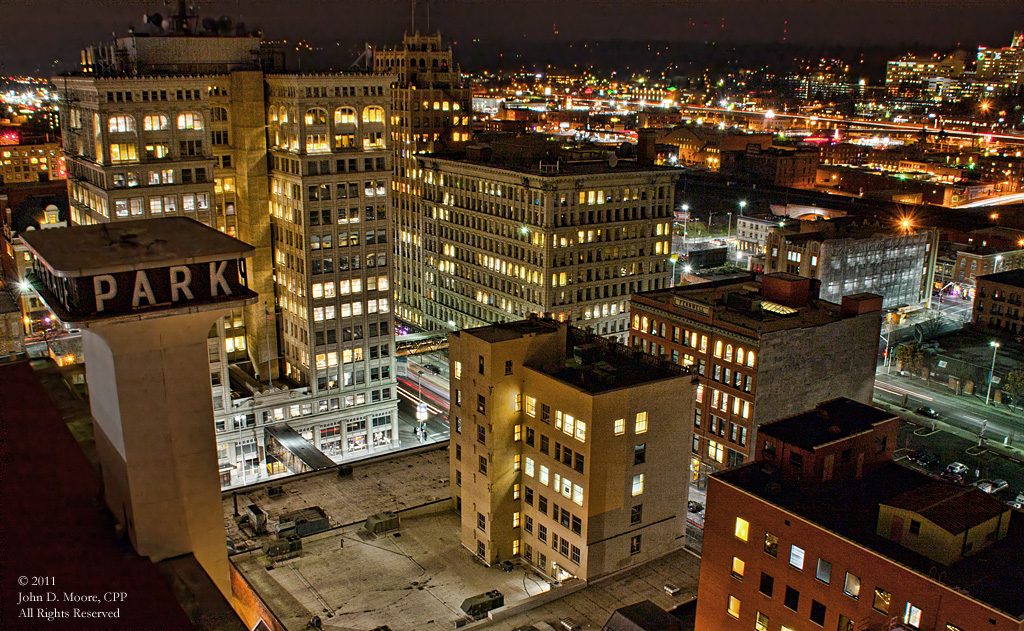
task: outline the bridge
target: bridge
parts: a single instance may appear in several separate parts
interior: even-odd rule
[[[435,331],[419,332],[396,336],[396,356],[401,357],[424,354],[441,350],[447,349],[449,345],[448,338],[449,331],[441,330]]]

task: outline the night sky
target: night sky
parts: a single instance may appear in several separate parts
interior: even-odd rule
[[[992,46],[1007,46],[1014,29],[1024,29],[1024,0],[723,0],[435,0],[430,3],[430,26],[453,40],[479,38],[487,44],[621,39],[704,42],[781,42],[786,28],[787,41],[794,44],[889,45],[921,45],[945,49],[959,43],[970,48],[980,43]],[[83,45],[109,40],[113,31],[122,36],[132,24],[141,28],[141,15],[146,12],[169,13],[162,0],[0,0],[0,74],[45,73],[70,68]],[[229,15],[253,28],[261,27],[268,39],[305,39],[320,46],[340,41],[344,47],[364,41],[385,45],[397,41],[410,22],[409,1],[386,0],[221,0],[199,2],[201,16]],[[425,31],[426,11],[420,0],[416,26]]]

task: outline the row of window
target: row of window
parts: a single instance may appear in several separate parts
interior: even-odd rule
[[[889,616],[892,599],[891,593],[876,585],[872,598],[872,609]],[[847,571],[843,580],[843,594],[857,601],[861,594],[861,578]],[[819,556],[814,566],[815,578],[825,585],[830,585],[833,573],[832,563]],[[923,610],[907,601],[901,621],[912,628],[919,628]],[[795,569],[803,572],[807,558],[806,552],[802,547],[792,544],[789,551],[788,564]],[[793,611],[800,611],[800,592],[791,586],[786,585],[783,606]],[[763,553],[776,559],[779,552],[779,539],[777,535],[766,531],[763,544]],[[826,605],[812,599],[810,611],[810,620],[819,625],[825,625]],[[761,571],[759,592],[770,599],[774,596],[774,577]],[[750,526],[748,521],[737,516],[734,527],[734,536],[744,542],[748,541]],[[739,581],[745,578],[745,562],[738,557],[732,557],[731,575]],[[727,611],[734,617],[739,617],[740,601],[730,594]],[[855,623],[844,615],[840,615],[839,631],[853,631]],[[762,631],[768,631],[768,616],[758,611],[755,619],[763,622],[763,626],[755,626]],[[948,624],[947,629],[959,630]]]

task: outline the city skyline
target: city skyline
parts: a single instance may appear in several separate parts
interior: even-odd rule
[[[598,0],[559,0],[555,3],[480,1],[417,3],[416,28],[421,31],[439,30],[457,45],[506,45],[557,42],[624,40],[730,44],[784,42],[795,45],[954,47],[972,48],[975,44],[998,45],[1008,39],[1015,26],[1024,25],[1024,12],[1014,0],[978,0],[962,3],[909,0],[894,8],[886,3],[884,23],[878,18],[882,3],[872,1],[778,2],[760,5],[740,0],[725,0],[707,5],[687,2],[672,6],[659,0],[634,0],[625,4]],[[79,49],[107,38],[112,34],[125,35],[130,27],[146,32],[141,15],[170,12],[162,2],[139,0],[111,3],[89,0],[73,3],[10,1],[0,31],[0,75],[42,74],[75,69]],[[227,15],[274,40],[304,41],[321,49],[334,44],[339,50],[339,61],[348,64],[363,42],[378,43],[396,40],[411,27],[410,3],[390,1],[382,12],[380,3],[347,0],[320,7],[302,0],[240,4],[236,2],[198,2],[200,16]],[[39,37],[41,32],[54,33],[55,38]],[[361,25],[352,29],[350,19]]]

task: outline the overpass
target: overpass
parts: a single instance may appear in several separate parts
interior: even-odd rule
[[[445,349],[449,347],[448,336],[449,331],[442,330],[436,331],[419,332],[396,336],[396,356],[401,357],[423,354]]]

